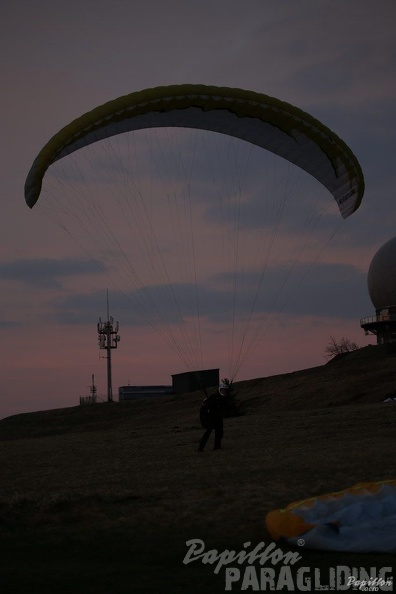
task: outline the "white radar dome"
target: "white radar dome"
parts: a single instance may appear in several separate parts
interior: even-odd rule
[[[396,237],[384,243],[374,256],[369,268],[367,280],[368,284],[368,290],[370,298],[376,310],[382,309],[387,307],[396,306]]]

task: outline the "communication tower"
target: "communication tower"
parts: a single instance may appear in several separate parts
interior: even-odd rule
[[[118,322],[114,322],[114,318],[110,316],[109,309],[109,304],[108,291],[107,294],[107,321],[103,322],[100,317],[97,325],[98,331],[98,341],[100,350],[106,350],[107,368],[107,398],[108,402],[113,402],[112,379],[112,372],[111,353],[113,349],[117,348],[120,337],[118,334],[119,326]]]
[[[90,387],[90,395],[92,399],[93,402],[96,402],[97,392],[97,387],[95,384],[94,374],[92,374],[92,383]]]

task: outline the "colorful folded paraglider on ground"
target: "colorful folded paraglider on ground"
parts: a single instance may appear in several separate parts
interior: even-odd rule
[[[273,540],[282,540],[293,546],[322,550],[365,553],[396,553],[396,480],[361,483],[342,491],[328,494],[292,503],[285,508],[271,511],[266,515],[266,527]]]

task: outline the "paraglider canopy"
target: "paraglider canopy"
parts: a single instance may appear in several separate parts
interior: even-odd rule
[[[246,90],[198,85],[178,85],[180,86],[159,87],[130,94],[109,102],[76,119],[54,136],[41,151],[32,166],[25,183],[25,196],[28,206],[33,207],[40,195],[42,179],[50,164],[85,146],[111,136],[138,129],[161,127],[180,127],[204,129],[234,136],[278,154],[314,176],[332,193],[339,206],[341,214],[346,217],[357,209],[363,196],[364,184],[362,172],[357,160],[347,145],[325,126],[301,110],[286,103],[265,95]]]
[[[189,371],[224,366],[217,358],[230,358],[224,371],[233,381],[246,358],[252,354],[288,298],[287,290],[296,288],[327,242],[318,225],[324,219],[326,234],[334,222],[349,216],[359,207],[364,191],[363,171],[350,148],[333,132],[310,115],[283,101],[248,90],[199,85],[180,85],[153,88],[135,92],[101,105],[64,126],[41,150],[32,165],[25,182],[25,198],[29,207],[41,210],[72,237],[74,246],[79,246],[94,261],[129,305],[123,324],[151,326],[180,357]],[[315,233],[321,248],[311,239]],[[216,358],[207,351],[216,348]],[[211,327],[210,338],[204,331]]]
[[[302,542],[306,548],[350,552],[373,552],[396,553],[396,480],[384,481],[361,483],[344,490],[315,497],[289,504],[285,509],[274,510],[268,513],[265,519],[267,529],[274,540],[285,539],[290,545],[295,546]]]

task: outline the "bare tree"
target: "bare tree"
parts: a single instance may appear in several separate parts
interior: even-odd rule
[[[330,335],[330,340],[325,350],[325,357],[329,359],[333,358],[337,355],[354,351],[360,348],[356,343],[347,338],[342,337],[338,340],[334,337]]]

